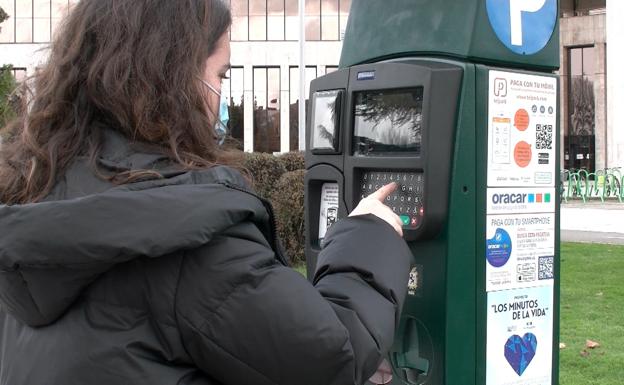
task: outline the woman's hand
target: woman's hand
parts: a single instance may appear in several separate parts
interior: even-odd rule
[[[398,215],[397,215],[387,206],[383,203],[387,196],[397,189],[397,183],[391,183],[382,187],[378,190],[360,201],[356,208],[351,212],[349,216],[355,216],[368,214],[372,214],[385,221],[393,227],[401,237],[403,235],[402,228],[402,222]]]

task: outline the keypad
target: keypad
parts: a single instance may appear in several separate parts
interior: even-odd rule
[[[401,218],[404,228],[416,228],[420,223],[424,214],[423,198],[424,178],[422,173],[418,172],[367,171],[361,173],[359,188],[359,198],[363,199],[383,186],[390,183],[394,182],[398,184],[398,188],[390,195],[386,199],[384,203],[394,211]]]

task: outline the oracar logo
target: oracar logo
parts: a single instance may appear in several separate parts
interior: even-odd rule
[[[551,199],[551,193],[506,193],[502,194],[492,194],[492,203],[496,205],[503,204],[515,204],[538,203],[550,203]]]

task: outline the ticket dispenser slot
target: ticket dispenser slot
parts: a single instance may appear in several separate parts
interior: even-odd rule
[[[390,355],[391,361],[400,379],[410,385],[417,385],[426,383],[430,373],[433,368],[434,356],[434,351],[431,337],[427,329],[422,322],[415,318],[408,316],[402,320],[397,334],[404,337],[396,340]]]
[[[316,256],[323,246],[324,237],[327,231],[339,218],[343,218],[347,215],[346,210],[346,206],[342,198],[342,193],[344,190],[344,179],[342,174],[338,170],[331,166],[322,164],[315,167],[306,173],[306,181],[307,190],[309,195],[317,198],[309,201],[309,205],[306,205],[306,223],[310,224],[308,235],[309,239],[306,250],[311,255]]]
[[[333,222],[333,212],[328,212],[328,189],[339,194],[338,218],[344,217],[356,207],[359,201],[386,184],[396,182],[399,188],[383,202],[402,219],[404,237],[415,255],[411,266],[420,276],[420,283],[412,296],[407,297],[393,346],[387,358],[391,364],[394,378],[392,384],[414,384],[435,383],[442,378],[444,369],[444,347],[438,342],[444,340],[444,331],[436,321],[444,318],[445,306],[435,304],[444,301],[443,285],[446,254],[432,247],[448,220],[449,190],[457,111],[463,71],[462,67],[440,61],[404,59],[349,67],[312,81],[310,97],[312,107],[307,126],[306,179],[306,254],[309,278],[313,276],[318,254],[322,248],[324,227]]]

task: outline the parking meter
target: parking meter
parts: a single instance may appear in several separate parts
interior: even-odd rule
[[[328,227],[351,212],[360,200],[387,183],[396,182],[399,187],[385,202],[402,219],[404,236],[413,254],[409,282],[405,282],[407,296],[393,346],[387,358],[393,374],[383,383],[447,385],[558,384],[559,259],[559,205],[556,192],[559,163],[558,78],[553,73],[559,66],[557,2],[553,0],[392,1],[356,0],[352,4],[339,70],[314,80],[310,89],[310,108],[306,129],[306,254],[309,276],[313,274]]]

